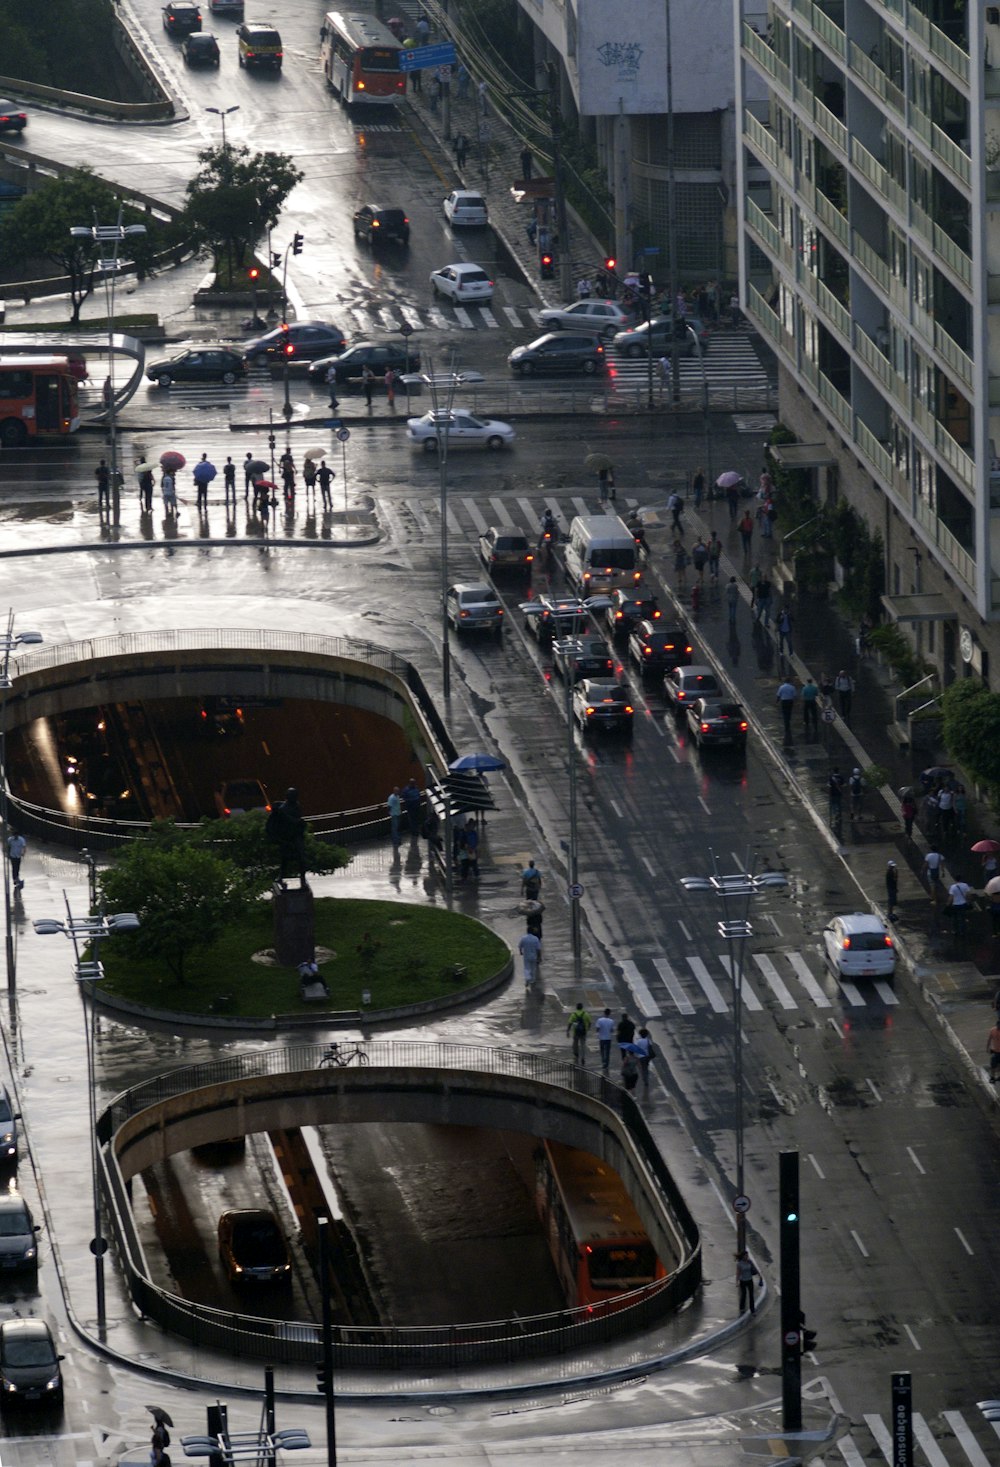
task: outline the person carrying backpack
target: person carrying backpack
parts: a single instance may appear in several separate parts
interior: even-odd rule
[[[585,1064],[586,1039],[588,1031],[591,1025],[591,1018],[582,1001],[578,1001],[576,1006],[569,1016],[567,1027],[567,1036],[572,1038],[573,1062],[581,1065]]]

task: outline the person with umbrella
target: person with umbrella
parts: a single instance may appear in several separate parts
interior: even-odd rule
[[[1000,842],[988,838],[976,842],[971,848],[971,852],[980,856],[982,861],[984,884],[988,889],[990,883],[998,874],[998,853],[1000,853]]]
[[[152,501],[154,486],[154,464],[143,462],[136,465],[136,471],[138,478],[140,506],[142,512],[148,514],[152,512]]]
[[[735,471],[725,471],[716,481],[716,486],[724,491],[728,504],[730,520],[736,522],[739,503],[739,490],[742,479],[740,474]]]
[[[1000,876],[995,876],[985,883],[985,893],[990,903],[991,928],[993,937],[1000,936]],[[1000,1014],[1000,988],[998,988],[994,1001],[995,1006]]]
[[[203,453],[200,460],[193,470],[193,476],[196,486],[196,501],[198,510],[207,511],[208,497],[208,486],[216,476],[217,472],[215,465],[209,461],[207,453]]]

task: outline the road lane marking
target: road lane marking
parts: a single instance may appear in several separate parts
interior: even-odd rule
[[[499,329],[500,324],[493,313],[488,307],[483,306],[479,307],[480,313],[486,326],[490,328]]]
[[[450,329],[452,322],[436,307],[430,307],[427,312],[431,325],[440,330],[445,330]]]
[[[972,1467],[990,1467],[989,1461],[973,1435],[969,1427],[960,1413],[955,1411],[945,1411],[941,1414],[965,1452]]]
[[[699,803],[707,815],[711,817],[712,812],[709,806],[703,797],[699,795]]]
[[[831,1001],[811,973],[802,953],[792,952],[787,955],[790,962],[804,988],[817,1007],[828,1009],[832,1007]]]
[[[922,1348],[909,1325],[904,1323],[904,1327],[911,1341],[911,1343],[916,1351],[921,1351]]]
[[[623,811],[618,802],[613,799],[609,799],[609,803],[617,818],[623,818]],[[656,873],[651,871],[651,875]],[[649,858],[644,858],[645,860]]]
[[[488,527],[484,518],[475,501],[470,498],[463,498],[462,502],[468,513],[478,534],[484,534]]]
[[[850,1436],[838,1439],[837,1446],[848,1467],[866,1467],[864,1459]]]
[[[874,1083],[870,1078],[866,1078],[866,1083],[878,1104],[882,1102],[882,1098],[877,1088]]]
[[[892,1446],[889,1432],[879,1416],[872,1414],[865,1414],[863,1418],[880,1449],[888,1462],[892,1463]]]
[[[763,1005],[744,974],[741,986],[743,1001],[746,1007],[753,1012],[759,1012],[763,1011]],[[738,966],[727,952],[726,954],[718,954],[720,962],[733,984],[735,990],[738,972]]]
[[[522,323],[519,313],[514,307],[508,306],[503,306],[502,308],[510,323],[516,328],[520,328]]]
[[[716,1013],[728,1013],[728,1007],[719,989],[711,977],[705,964],[700,958],[688,956],[687,961],[697,981],[708,999],[711,1006]]]
[[[679,1012],[686,1015],[691,1015],[695,1014],[695,1008],[686,995],[668,960],[662,957],[653,957],[652,962]]]
[[[906,1149],[909,1156],[915,1167],[921,1175],[926,1175],[925,1169],[914,1151],[909,1145]]]
[[[586,502],[582,497],[576,496],[571,501],[577,514],[580,515],[587,515],[591,512]]]
[[[691,934],[683,920],[678,919],[678,925],[686,941],[690,942],[693,940]]]
[[[770,913],[766,913],[766,918],[772,925],[776,935],[779,937],[783,937],[783,932],[776,918]]]
[[[814,1155],[810,1153],[807,1157],[817,1174],[821,1180],[827,1180],[817,1160]]]
[[[882,999],[885,1004],[889,1006],[898,1005],[899,999],[889,983],[883,980],[875,980],[872,986]]]
[[[523,528],[516,525],[510,514],[506,504],[498,497],[490,497],[490,504],[496,515],[499,524],[506,528],[517,529]]]
[[[864,1258],[869,1258],[869,1254],[858,1233],[852,1229],[850,1235]]]
[[[955,1227],[954,1231],[965,1249],[969,1256],[974,1256],[974,1252],[962,1232],[958,1227]]]
[[[633,960],[621,960],[619,964],[624,979],[632,994],[638,1009],[646,1019],[663,1017],[661,1011]]]
[[[763,976],[783,1009],[790,1010],[798,1008],[796,1003],[769,956],[755,953],[753,957]]]
[[[382,307],[377,310],[377,315],[381,325],[387,332],[396,332],[399,328],[399,321],[394,308],[388,307]]]
[[[913,1434],[928,1459],[932,1467],[949,1467],[947,1459],[941,1448],[934,1438],[923,1416],[919,1413],[913,1413]]]
[[[647,855],[642,858],[644,864],[652,877],[657,877],[657,870],[652,860]]]
[[[838,983],[848,1003],[854,1007],[865,1007],[865,1000],[859,989],[852,983],[842,977],[838,977]]]
[[[405,322],[410,325],[416,330],[423,330],[423,321],[419,312],[416,308],[401,304],[398,308]]]
[[[455,316],[460,327],[464,329],[475,329],[474,324],[467,311],[462,307],[456,304],[454,307]]]

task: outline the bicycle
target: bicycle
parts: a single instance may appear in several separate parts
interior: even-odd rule
[[[369,1056],[356,1042],[353,1049],[347,1050],[337,1042],[331,1042],[319,1064],[319,1068],[346,1067],[351,1065],[356,1060],[359,1066],[364,1067],[370,1063]]]

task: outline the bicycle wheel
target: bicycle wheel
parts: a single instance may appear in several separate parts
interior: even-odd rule
[[[369,1056],[364,1051],[358,1050],[356,1052],[356,1056],[359,1066],[368,1066],[370,1062]]]

